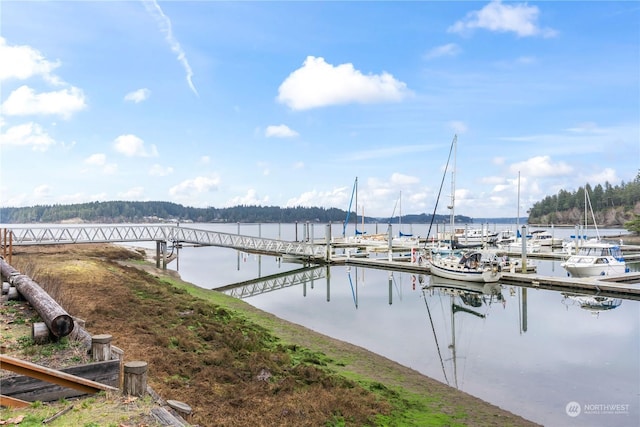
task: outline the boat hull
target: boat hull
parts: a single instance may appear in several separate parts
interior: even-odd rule
[[[588,264],[577,262],[566,262],[560,265],[567,271],[567,273],[573,277],[586,277],[603,276],[623,274],[626,273],[626,263],[618,263],[598,264],[592,263]]]
[[[456,260],[449,262],[445,260],[430,260],[429,262],[431,274],[448,279],[451,279],[463,281],[487,283],[498,282],[501,277],[501,273],[497,267],[486,267],[473,269],[464,267],[459,265]]]

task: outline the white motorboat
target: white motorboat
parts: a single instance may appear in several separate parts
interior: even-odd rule
[[[579,249],[578,253],[571,256],[564,262],[560,264],[567,272],[570,276],[577,277],[604,276],[616,274],[623,274],[628,271],[626,264],[619,245],[608,243],[596,239],[585,242]]]
[[[582,244],[578,244],[578,251],[569,257],[561,266],[567,271],[568,275],[575,277],[581,277],[604,276],[618,274],[623,274],[629,271],[627,267],[619,245],[602,241],[599,235],[588,192],[585,186],[585,222],[584,229],[586,233],[588,219],[587,208],[591,211],[593,222],[597,237],[583,242]]]
[[[531,240],[534,245],[542,246],[557,247],[562,247],[563,243],[563,239],[554,236],[549,232],[545,230],[532,230],[531,233]]]
[[[491,232],[487,229],[481,228],[466,228],[464,229],[456,229],[455,236],[458,243],[463,247],[473,245],[477,247],[486,244],[495,244],[499,236],[497,232]]]

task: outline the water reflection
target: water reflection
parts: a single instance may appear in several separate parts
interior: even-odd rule
[[[433,276],[356,267],[334,267],[307,281],[290,274],[287,284],[269,288],[258,282],[251,284],[257,289],[264,289],[263,293],[252,293],[247,299],[252,305],[319,332],[368,349],[452,386],[545,425],[601,425],[604,421],[623,426],[629,418],[638,419],[640,406],[636,401],[640,391],[640,322],[638,301],[592,295],[582,295],[496,283],[491,284],[459,282]],[[608,418],[604,415],[582,416],[575,420],[567,416],[564,406],[573,401],[588,403],[618,403],[630,405],[628,418]],[[602,313],[595,322],[585,322],[583,318],[591,313]],[[539,265],[543,271],[551,268],[543,261]],[[589,371],[589,381],[577,380]],[[262,283],[275,280],[268,276]]]
[[[425,285],[422,290],[431,330],[433,334],[436,349],[445,381],[448,385],[460,388],[458,378],[458,359],[465,356],[460,356],[456,339],[457,330],[456,325],[456,317],[473,317],[485,321],[486,313],[480,311],[484,308],[488,309],[495,301],[504,307],[506,303],[502,293],[502,286],[496,283],[475,283],[458,281],[434,276],[430,276],[429,284]],[[440,329],[450,330],[450,337],[438,337],[438,332],[434,322],[431,306],[435,302],[446,309],[438,311],[448,317],[449,324]],[[443,354],[441,346],[447,342],[448,355]],[[448,374],[447,365],[451,364],[451,370]]]
[[[618,307],[622,304],[622,299],[607,297],[581,294],[567,293],[562,293],[563,296],[562,303],[567,306],[567,309],[572,306],[577,306],[589,312],[593,315],[597,317],[599,316],[600,312],[605,311],[612,310]]]

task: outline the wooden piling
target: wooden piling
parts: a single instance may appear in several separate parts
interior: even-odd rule
[[[175,410],[185,421],[190,422],[192,421],[192,408],[187,404],[183,402],[175,400],[167,400],[166,402],[168,406]]]
[[[142,397],[146,394],[147,384],[147,362],[141,361],[132,361],[124,364],[124,379],[123,392],[124,394]]]
[[[20,299],[20,295],[18,291],[14,286],[10,287],[7,293],[7,300],[18,300]]]
[[[47,326],[44,322],[36,322],[32,324],[32,338],[35,344],[45,344],[51,341],[51,335],[50,331]]]
[[[92,346],[91,344],[92,357],[94,361],[106,361],[111,360],[111,347],[112,335],[108,334],[100,334],[92,336]]]

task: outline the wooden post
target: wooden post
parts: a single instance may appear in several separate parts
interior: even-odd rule
[[[20,299],[20,295],[15,287],[10,287],[7,294],[7,300],[18,300]]]
[[[100,334],[92,336],[92,344],[91,348],[92,352],[92,357],[94,361],[106,361],[111,360],[111,347],[112,335],[108,334]]]
[[[32,338],[35,344],[45,344],[51,341],[51,336],[50,331],[44,322],[37,322],[32,324]]]
[[[147,384],[147,362],[141,361],[131,361],[124,364],[124,379],[123,394],[132,395],[141,397],[146,394]]]
[[[156,241],[156,268],[160,268],[161,258],[161,241]]]
[[[166,402],[168,406],[175,410],[186,422],[191,422],[192,414],[192,408],[187,404],[183,402],[175,400],[167,400]]]
[[[331,262],[331,224],[330,222],[327,226],[326,224],[325,240],[326,248],[325,259],[327,263]]]
[[[123,383],[123,378],[124,356],[124,351],[117,346],[111,345],[111,355],[112,359],[116,359],[119,360],[119,364],[118,387],[120,389],[122,389]]]

